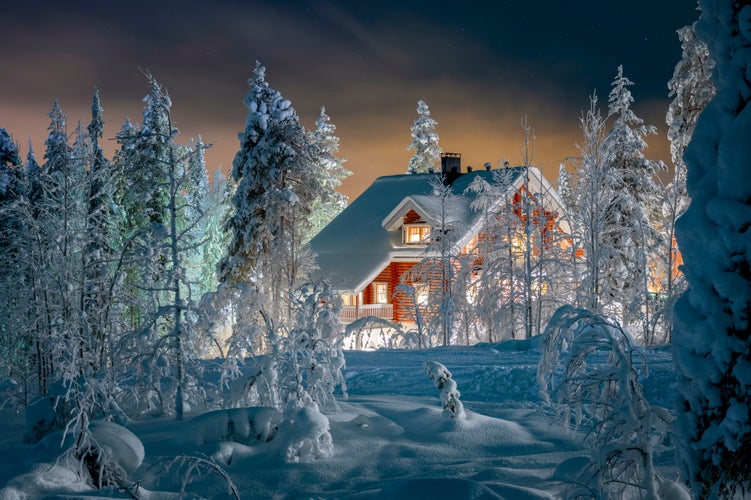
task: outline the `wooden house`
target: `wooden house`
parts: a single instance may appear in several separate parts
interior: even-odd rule
[[[541,231],[546,231],[560,225],[558,218],[561,205],[557,194],[538,169],[533,167],[516,167],[491,170],[489,166],[483,169],[462,171],[460,154],[443,154],[441,173],[393,175],[380,177],[317,235],[311,241],[311,248],[317,256],[319,269],[317,277],[325,279],[341,293],[344,305],[341,321],[347,323],[369,316],[400,322],[409,321],[409,305],[395,293],[404,275],[427,256],[429,238],[440,218],[438,203],[432,193],[437,182],[449,186],[454,195],[451,213],[461,233],[455,236],[456,245],[463,252],[472,252],[483,236],[484,217],[482,211],[472,209],[477,193],[467,188],[480,177],[489,184],[504,182],[506,195],[497,197],[492,203],[519,203],[524,195],[549,197],[555,210],[534,214]],[[516,217],[525,217],[517,211]]]

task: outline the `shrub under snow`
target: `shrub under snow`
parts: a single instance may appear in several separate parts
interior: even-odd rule
[[[557,403],[565,425],[587,425],[587,437],[592,450],[589,465],[583,470],[575,491],[569,492],[576,496],[597,493],[597,497],[623,498],[632,496],[655,499],[659,498],[658,489],[662,480],[655,469],[653,459],[655,447],[667,433],[670,417],[665,408],[651,407],[644,396],[633,356],[640,354],[629,334],[619,326],[606,318],[587,310],[564,305],[555,312],[544,332],[545,338],[538,367],[537,377],[543,399]]]
[[[243,444],[251,444],[257,442],[269,442],[276,436],[282,415],[278,410],[268,407],[246,407],[217,410],[205,413],[195,417],[186,424],[185,433],[185,440],[193,444],[200,445],[228,441],[237,442]]]
[[[465,415],[463,405],[459,399],[461,394],[457,389],[457,385],[450,372],[445,366],[438,362],[432,361],[427,361],[424,365],[425,370],[429,377],[433,382],[437,389],[441,390],[440,397],[444,413],[452,418],[460,419],[464,419]]]
[[[333,453],[333,442],[328,418],[321,412],[315,402],[298,409],[292,407],[286,411],[284,420],[280,423],[280,438],[284,455],[287,462],[298,462],[330,457]]]

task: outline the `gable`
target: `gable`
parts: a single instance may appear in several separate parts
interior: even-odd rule
[[[435,197],[431,195],[433,185],[440,177],[436,174],[405,174],[380,177],[328,225],[310,241],[311,249],[316,254],[319,270],[311,277],[326,280],[340,292],[360,293],[393,259],[421,259],[424,255],[424,249],[418,246],[408,248],[403,244],[401,228],[406,224],[429,224],[436,221],[429,215],[441,213]],[[476,194],[466,188],[479,177],[489,183],[495,183],[495,171],[482,171],[466,172],[457,178],[452,185],[457,204],[451,211],[453,219],[467,230],[457,243],[463,247],[479,232],[482,222],[482,214],[471,209],[472,202],[476,199]],[[561,206],[558,196],[536,167],[529,167],[530,192],[552,193],[555,205]],[[508,171],[511,178],[511,189],[517,191],[523,182],[525,168],[515,168]]]

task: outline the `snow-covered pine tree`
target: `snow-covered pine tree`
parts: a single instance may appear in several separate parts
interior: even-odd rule
[[[751,4],[730,0],[701,0],[702,14],[696,26],[697,36],[706,43],[715,65],[712,79],[718,91],[701,114],[684,156],[687,166],[687,190],[692,202],[677,224],[676,234],[684,259],[683,269],[689,288],[679,299],[675,309],[676,323],[673,336],[674,358],[678,375],[678,396],[675,432],[677,454],[685,477],[698,497],[746,497],[751,491],[751,470],[748,459],[751,454],[751,260],[749,256],[749,228],[751,224],[751,142],[748,138],[751,127],[751,85],[747,76],[751,66]]]
[[[322,193],[321,180],[316,174],[309,141],[292,105],[280,92],[270,87],[265,79],[265,68],[258,62],[249,83],[250,90],[244,100],[248,110],[245,130],[239,134],[241,148],[233,161],[232,178],[237,186],[232,200],[233,210],[224,226],[232,238],[226,255],[218,265],[220,283],[254,282],[266,294],[273,298],[271,312],[275,322],[290,314],[280,309],[285,291],[293,290],[301,281],[312,263],[303,241],[308,229],[314,201]]]
[[[439,145],[439,138],[436,130],[437,122],[430,117],[430,113],[428,105],[423,101],[419,99],[417,109],[417,115],[410,129],[411,131],[412,140],[407,149],[415,151],[409,162],[407,172],[409,174],[426,173],[440,167],[440,156],[442,151]]]
[[[18,324],[21,301],[15,292],[23,281],[19,281],[18,266],[19,245],[15,238],[22,223],[18,217],[17,203],[24,196],[23,183],[23,170],[17,147],[9,133],[4,128],[0,128],[0,333],[0,373],[13,379],[24,378],[26,374],[27,361],[25,357],[26,343]]]
[[[339,147],[339,138],[335,135],[336,127],[330,120],[323,106],[316,122],[316,128],[311,134],[311,141],[313,158],[316,174],[320,179],[322,191],[314,202],[309,238],[314,236],[347,206],[348,200],[346,196],[335,189],[341,185],[341,181],[353,173],[342,166],[346,160],[338,157]]]
[[[668,128],[667,136],[670,142],[672,162],[674,169],[672,181],[663,188],[662,218],[660,230],[662,239],[657,255],[658,274],[652,278],[662,294],[662,308],[657,310],[656,327],[662,334],[662,339],[669,342],[673,321],[673,308],[676,298],[685,291],[685,277],[678,269],[681,259],[675,236],[675,222],[686,211],[689,201],[686,189],[686,167],[683,157],[686,148],[692,136],[699,115],[716,92],[711,79],[713,63],[705,43],[696,38],[695,23],[677,30],[682,47],[682,58],[676,65],[673,77],[668,84],[672,99],[666,117]]]
[[[617,219],[609,226],[613,252],[610,257],[610,268],[616,270],[611,287],[616,293],[616,299],[620,304],[622,321],[627,325],[632,323],[640,325],[644,335],[649,335],[652,311],[648,286],[650,278],[649,263],[654,250],[658,245],[660,236],[655,229],[661,214],[661,192],[656,179],[656,172],[666,169],[663,163],[647,159],[643,152],[647,146],[645,138],[656,133],[656,127],[646,124],[630,109],[634,100],[629,88],[633,83],[623,75],[623,69],[620,65],[609,96],[609,108],[608,117],[613,119],[613,124],[602,145],[607,151],[612,167],[618,175],[618,181],[613,187],[621,192],[616,209]]]
[[[158,226],[164,223],[169,196],[168,191],[167,167],[170,143],[178,130],[169,130],[167,114],[171,107],[171,99],[151,75],[146,74],[150,88],[149,94],[144,98],[143,121],[140,127],[136,127],[127,119],[117,137],[120,148],[114,159],[115,171],[118,175],[116,204],[121,210],[118,233],[120,245],[133,244],[135,235],[147,246],[148,237],[143,229],[152,224]],[[131,329],[137,328],[145,316],[147,309],[155,304],[155,298],[149,288],[158,289],[163,279],[167,255],[152,252],[140,256],[137,263],[131,260],[125,267],[124,292],[128,295],[125,313]],[[134,249],[122,248],[126,252]]]
[[[78,244],[76,231],[80,229],[80,187],[83,181],[83,169],[79,162],[75,161],[68,141],[67,118],[56,100],[50,113],[49,135],[45,143],[45,161],[40,179],[42,188],[41,196],[37,205],[38,215],[35,219],[39,232],[35,257],[29,272],[32,277],[40,315],[40,327],[37,332],[40,357],[48,365],[43,384],[52,383],[62,378],[64,373],[64,356],[71,353],[72,336],[79,340],[74,313],[76,304],[74,255]],[[80,370],[80,364],[71,359],[65,359],[65,362],[73,362],[72,371]],[[78,134],[78,141],[85,140]]]
[[[0,127],[0,200],[4,203],[13,197],[14,193],[14,179],[19,179],[19,174],[17,171],[21,164],[17,146],[6,129]]]
[[[97,351],[95,362],[96,369],[103,369],[108,365],[109,347],[111,339],[107,338],[108,333],[116,337],[117,331],[109,316],[115,305],[117,291],[115,285],[117,277],[110,272],[115,250],[113,243],[116,227],[114,220],[114,195],[115,181],[109,161],[105,157],[99,141],[103,138],[104,123],[98,88],[94,87],[91,114],[91,121],[87,127],[88,137],[88,146],[83,153],[87,174],[86,179],[88,194],[85,218],[85,247],[82,255],[85,283],[81,291],[82,295],[81,310],[88,324],[89,334]]]

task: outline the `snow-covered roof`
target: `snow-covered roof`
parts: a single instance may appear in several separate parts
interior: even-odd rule
[[[343,292],[359,293],[388,265],[392,258],[419,259],[424,256],[424,248],[417,246],[409,247],[401,244],[400,225],[395,224],[395,218],[404,214],[411,208],[415,208],[418,213],[427,217],[426,222],[436,221],[440,202],[431,194],[433,185],[439,178],[438,174],[405,174],[380,177],[341,213],[312,239],[311,248],[317,255],[319,270],[316,277],[325,279],[337,289]],[[467,187],[479,176],[490,183],[494,182],[493,171],[480,170],[466,173],[456,179],[452,185],[452,192],[459,197],[457,201],[458,206],[451,210],[453,220],[468,228],[467,241],[477,229],[479,214],[469,208],[476,194],[467,191]],[[515,168],[512,184],[517,185],[525,168]]]

